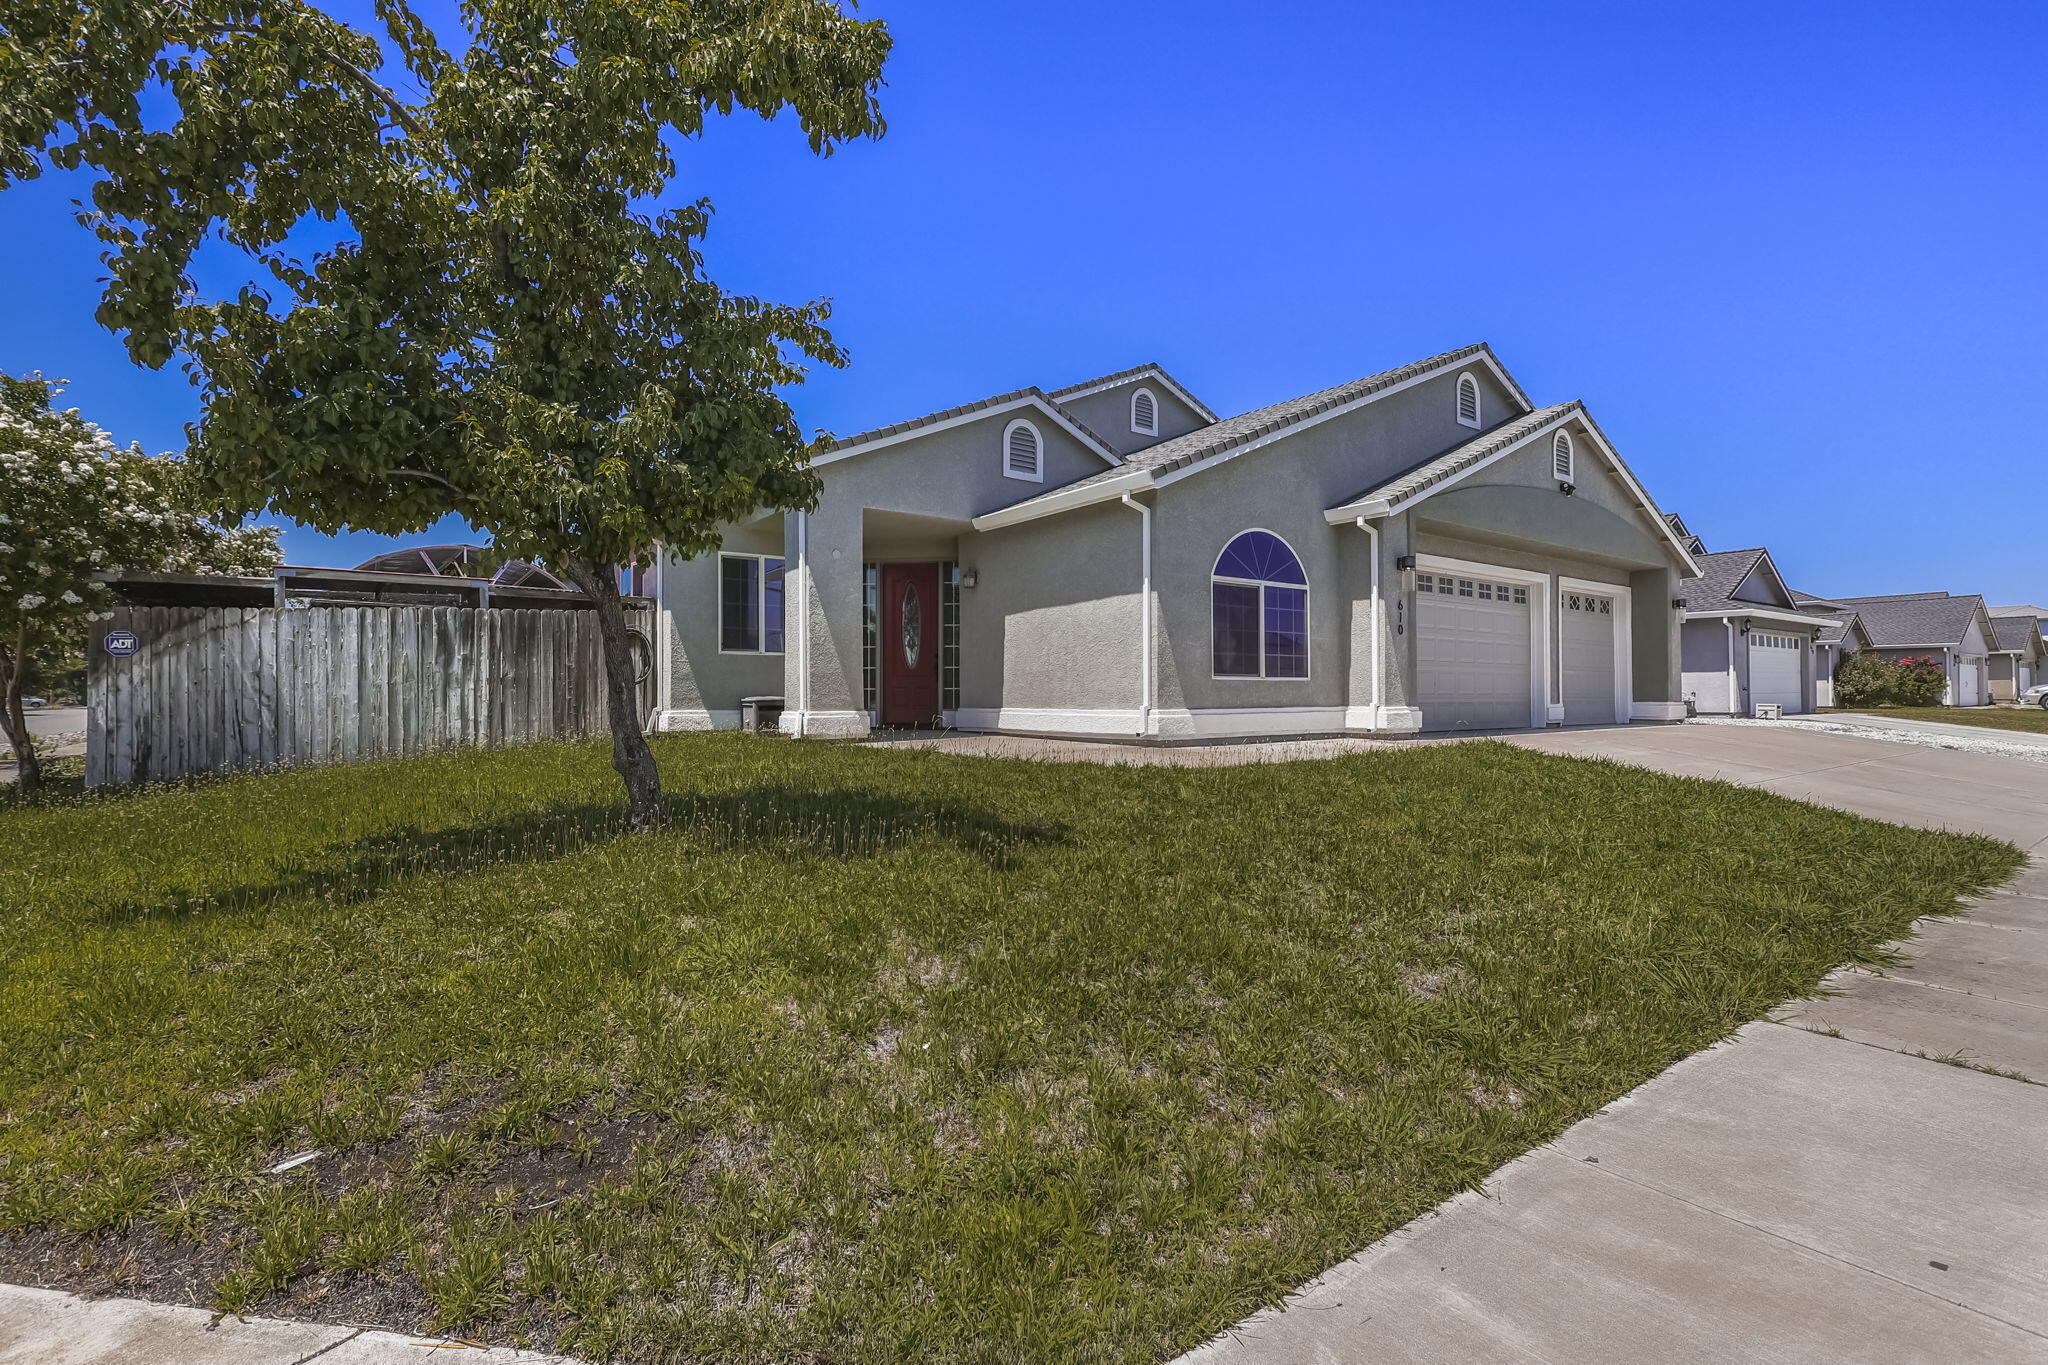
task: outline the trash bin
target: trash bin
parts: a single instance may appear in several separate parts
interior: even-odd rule
[[[741,698],[741,716],[742,728],[749,732],[773,732],[778,730],[780,717],[784,707],[784,699],[780,696],[750,696]]]

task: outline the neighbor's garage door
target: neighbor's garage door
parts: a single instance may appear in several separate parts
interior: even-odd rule
[[[1777,703],[1787,714],[1805,710],[1802,681],[1803,637],[1754,630],[1749,637],[1749,673],[1752,705]]]
[[[1531,723],[1531,626],[1527,588],[1468,576],[1422,573],[1418,575],[1416,650],[1419,702],[1424,730],[1528,728]]]
[[[1615,644],[1615,598],[1576,592],[1562,594],[1561,642],[1565,724],[1613,724],[1619,719],[1616,714]]]

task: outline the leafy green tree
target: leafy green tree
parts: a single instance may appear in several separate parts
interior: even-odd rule
[[[34,791],[42,782],[41,766],[26,725],[22,700],[25,678],[34,662],[57,663],[74,650],[87,622],[110,614],[113,596],[101,577],[127,569],[230,573],[266,572],[279,561],[274,528],[225,525],[211,515],[189,466],[175,459],[146,456],[139,447],[117,448],[105,432],[82,418],[76,409],[56,411],[51,400],[59,389],[39,376],[0,376],[0,573],[0,724],[16,756],[20,788]]]
[[[106,244],[110,277],[97,315],[145,366],[183,355],[204,392],[190,459],[211,490],[248,508],[266,505],[319,528],[414,533],[450,511],[489,531],[504,552],[543,561],[593,597],[602,629],[615,757],[636,829],[659,820],[659,783],[634,700],[634,667],[614,569],[663,548],[686,556],[713,549],[719,521],[816,503],[809,446],[775,388],[801,380],[803,358],[841,366],[821,302],[789,307],[725,294],[705,276],[699,249],[711,209],[704,200],[663,208],[683,140],[699,136],[710,113],[792,111],[816,154],[883,130],[875,95],[890,35],[828,0],[465,0],[447,42],[404,0],[375,0],[381,38],[297,0],[0,0],[0,177],[31,177],[46,163],[94,173],[89,220]],[[240,252],[256,282],[210,298],[196,287],[195,254],[223,247]]]
[[[1884,706],[1892,702],[1897,670],[1891,661],[1871,650],[1857,650],[1843,659],[1837,667],[1834,679],[1836,705],[1848,708],[1864,708]]]

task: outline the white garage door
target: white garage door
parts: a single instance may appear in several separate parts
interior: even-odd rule
[[[1530,662],[1531,628],[1527,588],[1471,576],[1423,573],[1418,575],[1416,643],[1418,698],[1425,730],[1456,730],[1528,728],[1532,719]]]
[[[1610,724],[1616,722],[1614,598],[1578,592],[1566,592],[1562,594],[1561,641],[1565,724]]]
[[[1802,682],[1803,637],[1755,630],[1749,637],[1749,671],[1752,705],[1778,703],[1787,714],[1805,710]]]

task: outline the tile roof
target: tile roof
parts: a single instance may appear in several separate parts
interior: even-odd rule
[[[1212,423],[1219,420],[1216,414],[1197,398],[1194,394],[1156,363],[1148,363],[1093,378],[1050,391],[1048,396],[1057,401],[1089,390],[1115,386],[1118,382],[1149,374],[1155,374],[1180,397],[1193,405],[1198,415]]]
[[[2012,650],[2031,651],[2035,648],[2034,640],[2038,633],[2038,622],[2030,616],[2007,615],[1993,617],[1992,622],[1996,648],[2000,650]]]
[[[818,452],[826,454],[909,432],[919,428],[1032,397],[1039,398],[1059,412],[1061,416],[1104,450],[1113,453],[1115,449],[1038,386],[1029,386],[834,440]]]
[[[1504,423],[1476,438],[1334,504],[1341,508],[1369,500],[1395,503],[1445,481],[1564,416],[1584,412],[1582,403],[1576,400],[1543,408]]]
[[[1837,599],[1842,605],[1855,611],[1875,647],[1892,647],[1948,645],[1959,644],[1967,634],[1970,622],[1983,608],[1982,598],[1975,595],[1952,596],[1943,592]]]
[[[1240,445],[1271,435],[1325,412],[1428,373],[1491,351],[1485,343],[1477,343],[1374,375],[1245,413],[1131,453],[1121,468],[1108,470],[1013,503],[1006,511],[1071,493],[1075,489],[1123,477],[1136,470],[1158,475],[1182,468]]]

